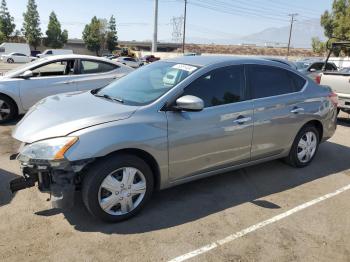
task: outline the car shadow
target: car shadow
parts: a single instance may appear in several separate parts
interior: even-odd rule
[[[331,142],[325,142],[321,147],[313,163],[309,166],[303,169],[292,168],[281,161],[273,161],[200,180],[155,193],[152,199],[142,212],[135,217],[124,222],[113,224],[104,223],[92,217],[86,210],[82,202],[81,197],[77,197],[75,207],[69,211],[63,211],[64,216],[76,230],[87,232],[101,232],[107,234],[134,234],[159,230],[172,227],[191,222],[241,204],[249,202],[264,208],[274,209],[281,208],[278,204],[269,202],[261,199],[272,194],[278,193],[333,174],[350,168],[350,162],[347,158],[350,154],[350,148]],[[41,215],[48,216],[58,214],[55,210],[42,211]]]
[[[12,194],[9,187],[9,182],[14,179],[18,177],[19,176],[15,174],[2,169],[0,169],[0,207],[8,204],[11,202],[15,194]]]
[[[15,126],[20,120],[21,122],[21,120],[24,116],[25,115],[20,115],[18,116],[14,119],[8,122],[1,124],[0,125],[1,126]]]

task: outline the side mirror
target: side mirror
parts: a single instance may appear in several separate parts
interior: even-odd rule
[[[187,95],[181,97],[176,100],[176,109],[184,111],[194,111],[194,112],[203,110],[204,106],[204,104],[203,100],[195,96]]]
[[[315,72],[318,71],[314,68],[312,68],[308,71],[313,72]]]
[[[33,77],[33,72],[30,70],[28,70],[26,71],[19,76],[21,78],[26,79],[30,79],[28,78]]]

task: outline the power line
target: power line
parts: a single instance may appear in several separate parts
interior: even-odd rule
[[[252,17],[268,20],[288,22],[288,20],[276,17],[273,17],[265,15],[260,14],[256,12],[249,12],[242,10],[235,10],[226,6],[218,5],[214,3],[205,2],[199,1],[201,2],[196,2],[190,1],[189,4],[208,9],[212,10],[217,12],[231,14],[229,15]]]

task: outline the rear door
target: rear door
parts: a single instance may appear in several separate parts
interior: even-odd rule
[[[204,110],[197,112],[167,112],[168,123],[169,167],[170,179],[174,181],[189,176],[214,170],[219,168],[223,168],[237,164],[248,162],[250,158],[251,141],[253,128],[253,108],[252,101],[246,100],[244,70],[243,66],[231,66],[217,69],[216,69],[200,77],[184,89],[183,95],[192,95],[201,98],[204,102],[205,106]]]
[[[253,160],[264,158],[280,154],[286,149],[295,136],[305,120],[303,104],[305,100],[301,91],[307,82],[304,78],[288,70],[277,67],[262,65],[249,65],[247,68],[248,83],[253,100],[254,108],[254,130],[253,135],[251,156]]]
[[[27,110],[38,101],[48,96],[68,92],[72,92],[77,90],[76,85],[73,81],[75,76],[75,61],[76,60],[72,59],[62,60],[58,60],[50,62],[32,69],[33,77],[20,81],[20,95],[23,107]]]
[[[75,81],[78,90],[90,90],[99,88],[103,87],[107,85],[116,79],[121,77],[126,73],[122,70],[118,71],[120,67],[114,64],[100,61],[85,59],[79,59],[79,73],[76,78]]]

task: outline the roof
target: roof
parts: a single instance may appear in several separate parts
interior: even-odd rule
[[[259,57],[229,56],[212,56],[208,55],[210,56],[184,56],[168,59],[166,61],[178,63],[189,64],[198,66],[202,67],[220,63],[230,62],[243,63],[247,63],[251,62],[256,63],[262,63],[274,65],[278,65],[282,67],[288,67],[288,65],[286,64],[282,64],[281,62],[277,62],[270,59],[258,58]]]
[[[101,57],[87,55],[73,54],[63,54],[61,55],[52,55],[46,56],[44,57],[48,60],[54,60],[58,58],[61,59],[89,59],[109,61],[111,60]]]

